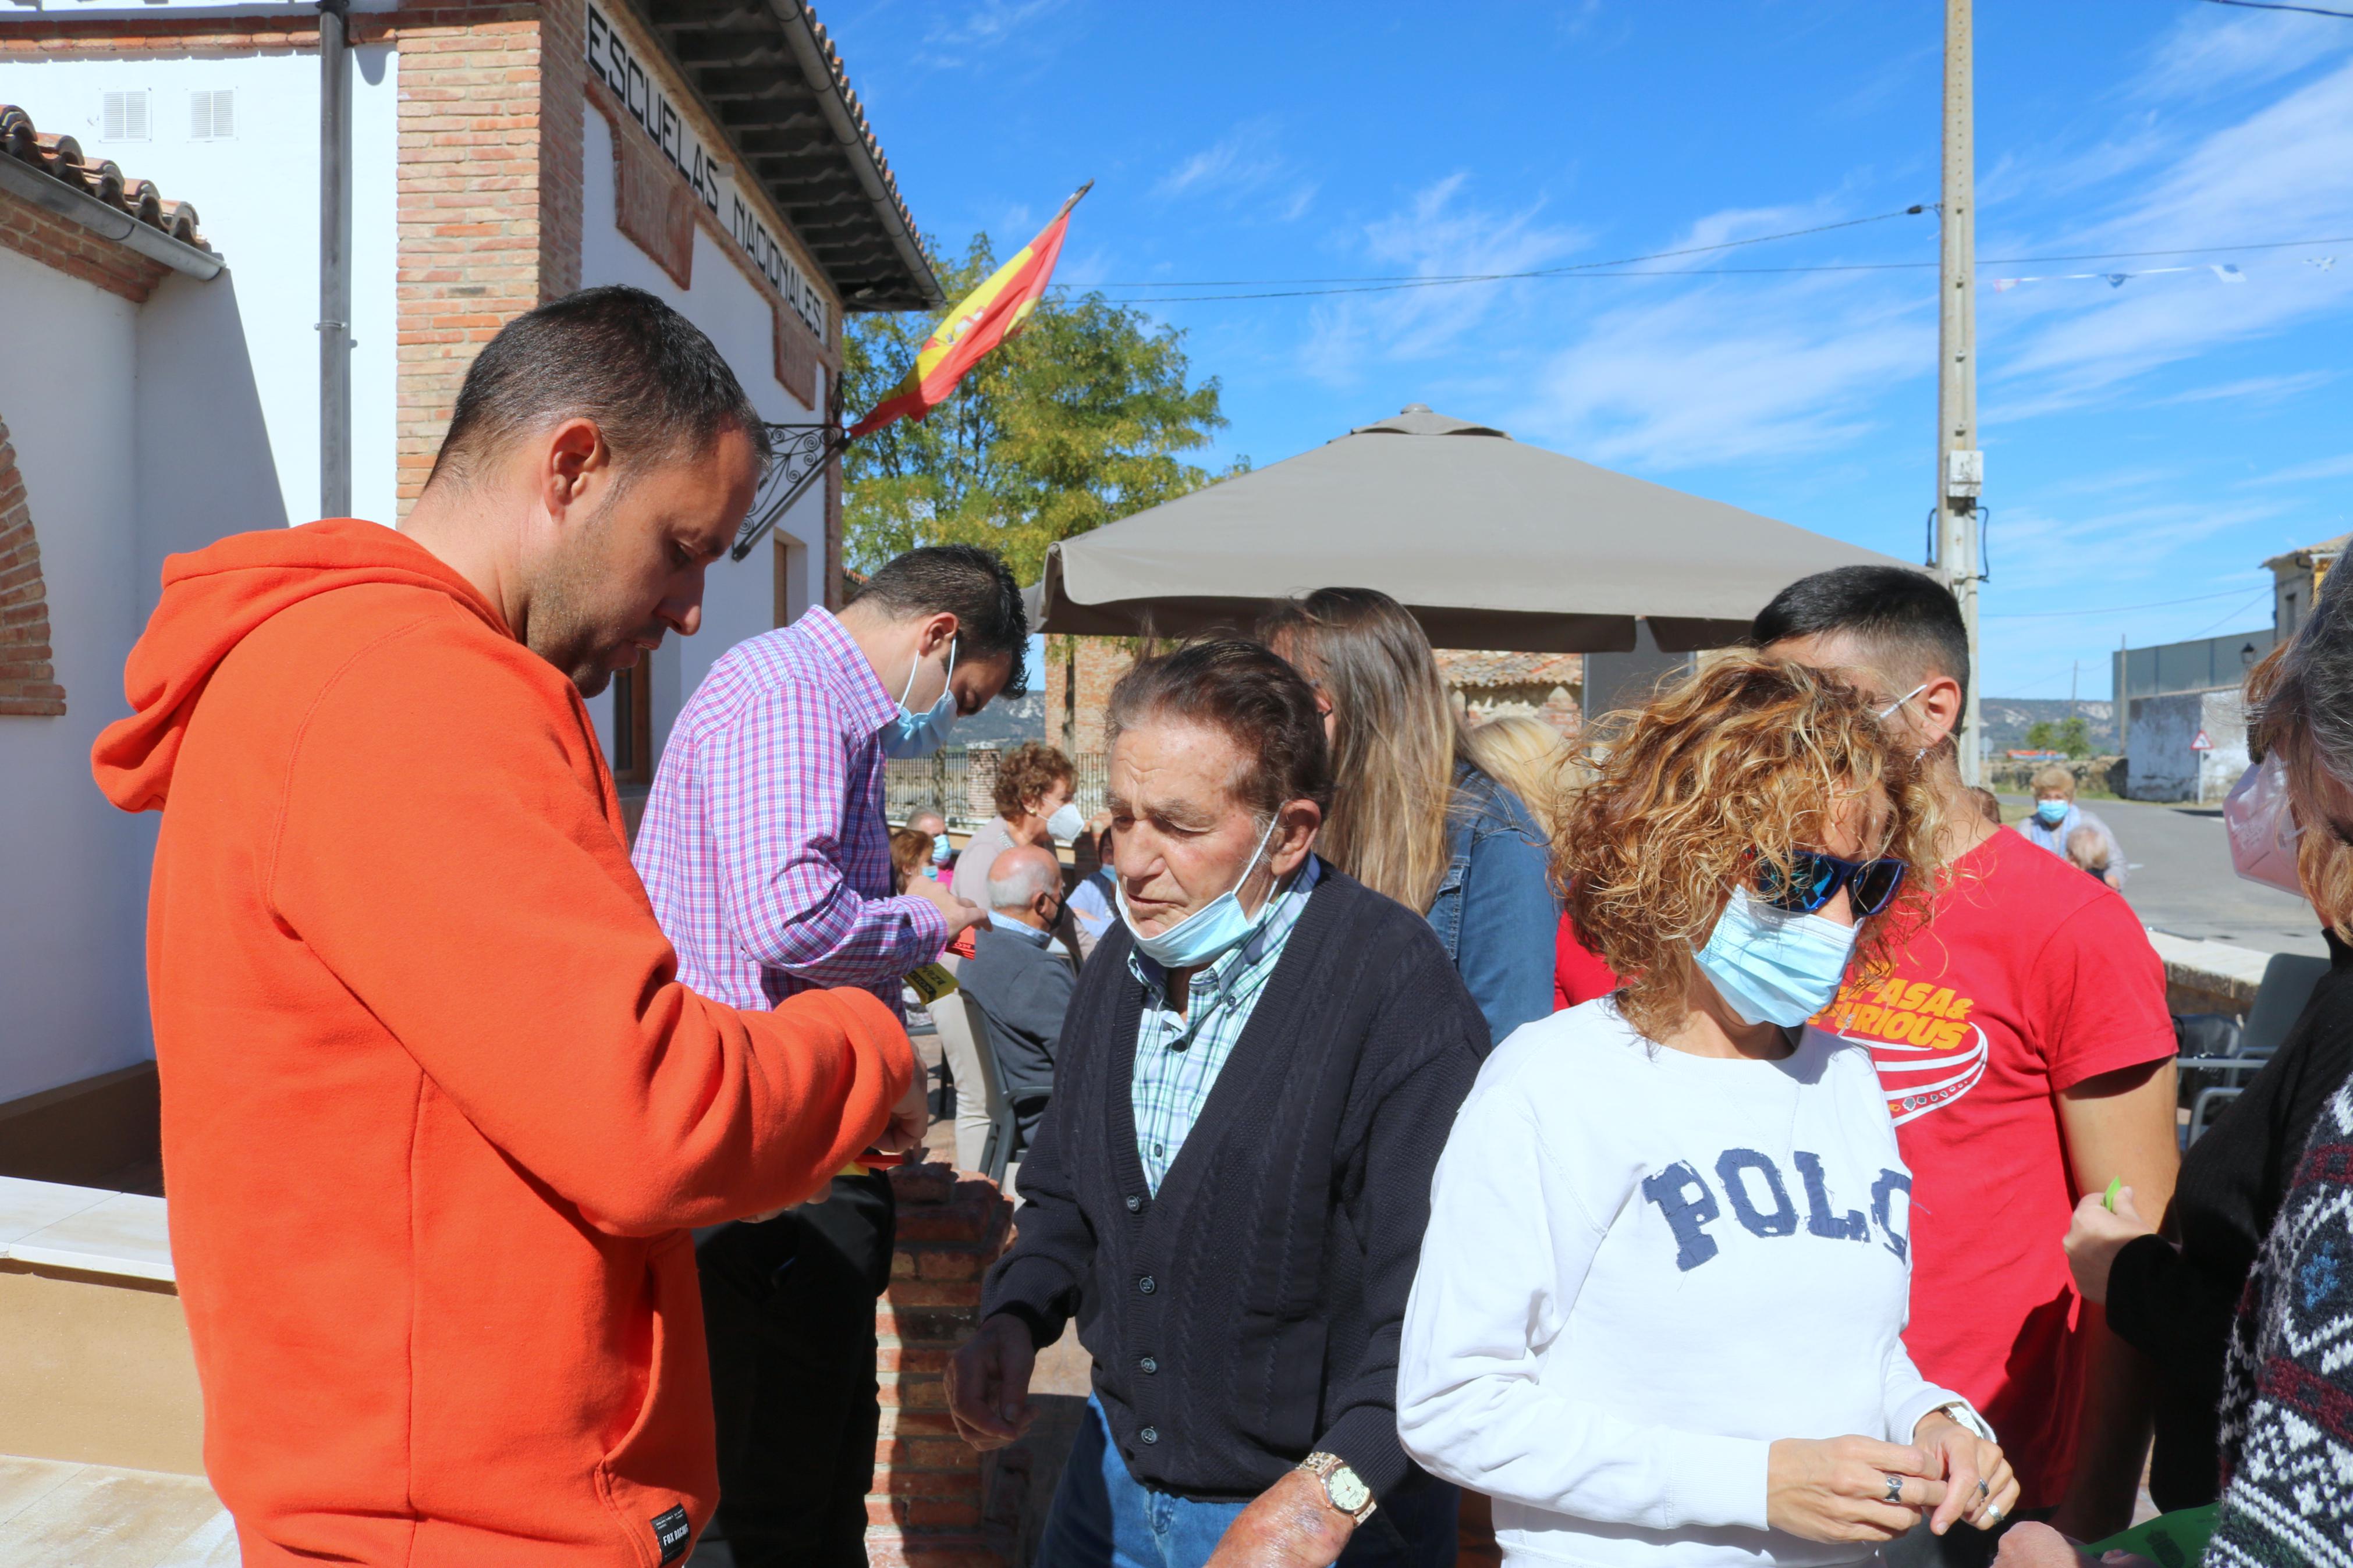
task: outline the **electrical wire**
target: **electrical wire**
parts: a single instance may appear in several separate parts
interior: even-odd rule
[[[2172,600],[2055,612],[2009,613],[1981,616],[1981,619],[2058,618],[2087,616],[2204,602],[2239,595],[2240,590],[2228,591]]]
[[[1511,278],[1550,276],[1689,255],[1709,253],[1868,225],[1941,208],[1941,204],[1928,203],[1863,217],[1725,242],[1525,272],[1444,275],[1382,275],[1217,280],[1176,280],[1113,281],[1086,285],[1090,288],[1231,288],[1325,284],[1416,283],[1443,281],[1482,281]]]
[[[1772,267],[1689,268],[1626,269],[1621,262],[1595,263],[1583,267],[1487,274],[1434,276],[1407,281],[1363,282],[1343,287],[1316,287],[1248,293],[1117,296],[1114,303],[1148,304],[1267,300],[1402,291],[1409,289],[1514,280],[1603,278],[1802,274],[1936,269],[1938,261],[1831,264]],[[2332,244],[2353,244],[2353,237],[2322,237],[2294,241],[2245,243],[2169,249],[1984,258],[1978,264],[1980,273],[1988,266],[2039,265],[2055,262],[2126,259],[2277,249]],[[1095,292],[1106,288],[1163,287],[1171,288],[1217,287],[1213,284],[1176,283],[1159,284],[1054,284],[1051,288],[1068,292]],[[1775,236],[1738,243],[1759,243]]]
[[[2284,3],[2284,0],[2207,0],[2211,3],[2249,8],[2299,13],[2343,19],[2353,20],[2353,13],[2303,5]]]
[[[2223,616],[2181,640],[2194,641],[2211,633],[2243,611],[2253,607],[2263,599],[2271,595],[2275,591],[2271,586],[2261,589],[2228,612]]]

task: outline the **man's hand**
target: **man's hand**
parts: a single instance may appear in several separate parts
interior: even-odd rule
[[[2021,1489],[1999,1445],[1982,1439],[1939,1409],[1922,1418],[1915,1428],[1913,1445],[1939,1464],[1947,1492],[1929,1519],[1932,1534],[1944,1535],[1955,1522],[1964,1521],[1978,1530],[1990,1530],[2014,1512]]]
[[[2148,1558],[2123,1552],[2111,1552],[2096,1559],[2084,1552],[2060,1531],[2041,1522],[2024,1521],[2015,1526],[2002,1537],[1993,1568],[2156,1568]]]
[[[2138,1212],[2133,1202],[2133,1189],[2127,1185],[2118,1190],[2113,1213],[2107,1208],[2103,1194],[2086,1194],[2077,1205],[2063,1245],[2078,1289],[2090,1300],[2104,1304],[2114,1258],[2127,1243],[2156,1230]]]
[[[918,877],[908,889],[909,896],[919,897],[932,902],[939,909],[946,921],[948,941],[952,942],[969,927],[987,927],[991,924],[989,914],[977,905],[955,896],[949,888],[929,879]]]
[[[1785,1438],[1772,1443],[1768,1451],[1767,1524],[1813,1541],[1828,1542],[1884,1542],[1904,1534],[1920,1521],[1923,1510],[1935,1509],[1947,1500],[1942,1458],[1915,1447],[1894,1445],[1855,1435],[1823,1440]],[[1895,1500],[1889,1500],[1890,1480],[1900,1481]]]
[[[987,1319],[951,1359],[946,1368],[945,1382],[950,1412],[959,1435],[976,1449],[986,1451],[1009,1445],[1026,1433],[1037,1415],[1027,1395],[1036,1353],[1028,1326],[1013,1315],[999,1313]]]
[[[901,1153],[922,1148],[929,1125],[928,1079],[919,1061],[917,1071],[905,1094],[895,1103],[883,1131],[875,1138],[873,1147],[884,1153]]]
[[[1353,1517],[1332,1507],[1320,1480],[1308,1472],[1293,1469],[1250,1502],[1234,1521],[1220,1541],[1205,1568],[1329,1568],[1345,1547],[1356,1527]]]

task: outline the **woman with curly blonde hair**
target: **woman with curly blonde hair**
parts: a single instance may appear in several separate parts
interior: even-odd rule
[[[1829,675],[1746,654],[1725,658],[1617,724],[1599,775],[1577,796],[1554,849],[1581,931],[1623,980],[1619,992],[1525,1026],[1494,1050],[1450,1131],[1403,1334],[1397,1407],[1405,1448],[1434,1475],[1490,1495],[1505,1560],[1592,1564],[1857,1563],[1926,1517],[1938,1534],[1962,1521],[1991,1529],[2015,1503],[2017,1484],[1989,1428],[1960,1395],[1924,1381],[1902,1344],[1909,1293],[1908,1177],[1868,1054],[1808,1025],[1857,961],[1867,965],[1925,907],[1935,814],[1911,754],[1890,745],[1867,701]]]

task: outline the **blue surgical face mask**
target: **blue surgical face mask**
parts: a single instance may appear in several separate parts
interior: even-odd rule
[[[1166,970],[1188,970],[1206,964],[1250,938],[1265,921],[1276,901],[1271,889],[1254,915],[1242,911],[1238,890],[1250,879],[1280,817],[1271,821],[1234,887],[1180,921],[1155,936],[1140,931],[1121,886],[1114,882],[1114,895],[1119,913],[1137,949]]]
[[[2039,820],[2047,826],[2055,827],[2064,820],[2073,804],[2065,799],[2045,799],[2036,802],[2035,814]]]
[[[947,681],[952,677],[956,657],[956,638],[951,638],[942,695],[930,710],[919,716],[905,706],[923,661],[918,658],[910,672],[907,684],[899,701],[899,714],[880,731],[884,755],[895,759],[921,759],[943,748],[956,717],[956,699]]]
[[[934,865],[945,865],[950,858],[953,851],[949,836],[944,832],[934,836],[931,858]]]
[[[1797,1027],[1834,1002],[1852,955],[1858,930],[1820,915],[1794,915],[1763,904],[1746,888],[1735,891],[1696,960],[1727,1005],[1747,1025],[1769,1023],[1787,1028]]]

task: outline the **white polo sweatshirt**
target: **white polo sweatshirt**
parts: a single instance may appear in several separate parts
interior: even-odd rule
[[[1814,1542],[1766,1528],[1767,1449],[1774,1439],[1857,1435],[1907,1443],[1920,1417],[1960,1396],[1924,1381],[1900,1342],[1909,1303],[1908,1175],[1868,1053],[1810,1027],[1790,1057],[1778,1062],[1700,1058],[1646,1042],[1604,998],[1522,1026],[1491,1055],[1456,1120],[1434,1179],[1432,1211],[1403,1329],[1397,1405],[1404,1447],[1431,1473],[1493,1497],[1497,1538],[1507,1561],[1586,1564],[1838,1564],[1870,1561],[1873,1548]]]

